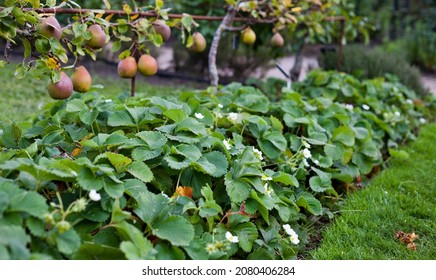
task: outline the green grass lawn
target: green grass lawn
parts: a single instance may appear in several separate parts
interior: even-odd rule
[[[48,80],[39,80],[32,78],[30,74],[23,79],[18,79],[14,78],[15,64],[10,64],[0,70],[0,122],[9,123],[13,121],[21,121],[30,119],[35,116],[46,103],[54,101],[48,95],[46,88]],[[104,89],[96,89],[99,93],[103,94],[109,98],[115,97],[126,91],[130,91],[130,79],[121,79],[116,76],[116,66],[107,66],[100,66],[113,68],[113,74],[108,75],[108,70],[105,71],[105,75],[97,73],[98,69],[90,69],[94,85],[99,84],[104,86]],[[137,95],[143,96],[164,95],[174,94],[187,88],[183,86],[179,87],[171,86],[160,86],[150,85],[145,78],[138,75],[136,86]]]
[[[374,178],[369,187],[350,196],[345,201],[345,205],[341,209],[342,215],[331,225],[327,227],[323,235],[322,245],[311,253],[311,258],[324,260],[333,259],[376,259],[385,260],[436,259],[436,186],[435,182],[436,168],[436,124],[432,124],[423,128],[417,141],[411,144],[406,150],[410,155],[408,160],[393,159],[390,163],[390,167]],[[413,230],[420,236],[415,243],[417,247],[416,251],[409,250],[394,237],[399,230],[409,233]]]

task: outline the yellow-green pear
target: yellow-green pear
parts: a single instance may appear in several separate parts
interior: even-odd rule
[[[59,40],[61,37],[62,29],[59,23],[55,17],[54,16],[50,16],[45,18],[40,19],[40,20],[36,27],[36,31],[41,35],[47,38],[49,38],[53,37]]]
[[[92,48],[97,49],[101,48],[105,45],[106,41],[106,34],[100,25],[96,24],[92,24],[88,29],[88,32],[90,32],[92,37],[91,38],[91,39],[86,41],[86,45]]]
[[[71,78],[73,85],[73,89],[78,92],[83,93],[88,92],[91,86],[92,82],[92,77],[84,66],[80,66],[75,69],[75,70],[72,75]]]
[[[156,74],[158,69],[158,67],[156,59],[149,55],[145,54],[141,56],[138,62],[138,71],[144,75],[147,76],[151,76]]]
[[[271,41],[270,40],[272,46],[275,47],[279,48],[283,47],[284,43],[284,40],[280,33],[276,32],[278,33],[276,33],[272,36]]]
[[[193,41],[193,43],[190,49],[196,52],[203,52],[206,48],[207,44],[205,39],[203,35],[201,33],[197,32],[196,32],[192,35]]]
[[[162,20],[157,20],[151,24],[153,24],[153,27],[156,33],[161,35],[164,42],[168,40],[170,38],[171,34],[171,30],[169,26]]]
[[[129,56],[119,61],[117,69],[119,77],[124,78],[132,78],[135,76],[138,69],[138,66],[134,57]]]
[[[244,44],[251,45],[256,41],[256,35],[254,31],[249,27],[246,27],[242,32],[241,39]]]
[[[73,85],[71,80],[64,72],[60,72],[60,79],[57,83],[53,83],[53,82],[54,81],[50,80],[47,87],[49,95],[54,99],[65,99],[69,98],[72,94],[73,90]]]

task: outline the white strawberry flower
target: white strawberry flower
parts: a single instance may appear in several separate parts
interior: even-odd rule
[[[260,159],[258,160],[263,160],[263,155],[261,151],[253,147],[253,150],[255,154],[256,158]]]
[[[285,224],[282,226],[285,231],[288,235],[297,235],[295,231],[291,228],[289,224]]]
[[[302,143],[303,144],[305,148],[310,148],[311,146],[309,143],[303,140]]]
[[[346,109],[352,111],[354,108],[355,107],[351,104],[346,104],[345,107]]]
[[[217,251],[217,249],[215,245],[211,243],[209,243],[205,246],[207,247],[205,248],[208,253],[211,254]]]
[[[291,228],[289,224],[284,224],[283,227],[285,231],[290,237],[291,242],[296,245],[299,244],[300,241],[298,237],[298,234]]]
[[[101,196],[96,190],[92,189],[89,193],[89,198],[93,201],[99,201],[101,200]]]
[[[232,148],[231,143],[230,145],[229,140],[225,140],[227,139],[223,140],[223,143],[226,149],[229,150]]]
[[[232,235],[232,233],[231,233],[228,231],[227,230],[225,237],[226,235],[226,239],[230,242],[233,243],[237,243],[239,242],[239,238],[236,236]]]
[[[362,107],[363,109],[367,111],[371,109],[370,108],[367,104],[363,104]]]
[[[309,149],[307,148],[306,147],[303,151],[303,156],[306,158],[311,158],[311,153]]]
[[[268,183],[266,183],[264,184],[265,194],[271,197],[271,193],[273,192],[272,187],[271,189],[268,185]]]
[[[239,114],[237,113],[232,112],[230,113],[229,113],[227,118],[231,121],[234,122],[236,122],[238,120],[239,116]]]
[[[196,113],[194,114],[197,119],[203,119],[204,117],[204,115],[200,113]]]
[[[299,241],[298,235],[291,235],[290,238],[291,242],[296,245],[299,244],[300,240]]]
[[[223,108],[224,108],[223,104],[218,104],[218,108],[222,109]]]

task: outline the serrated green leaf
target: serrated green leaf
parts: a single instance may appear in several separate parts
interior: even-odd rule
[[[273,132],[265,133],[263,136],[258,142],[259,146],[264,154],[269,158],[274,159],[279,157],[286,148],[287,146],[287,142],[283,135],[280,132],[276,131],[271,131]]]
[[[277,118],[271,115],[269,119],[270,119],[271,125],[273,128],[279,131],[283,131],[284,127],[281,121]]]
[[[129,158],[121,154],[120,154],[109,152],[104,153],[106,154],[108,158],[111,163],[115,168],[118,173],[123,172],[130,163],[132,163],[132,159]]]
[[[138,161],[145,161],[153,159],[161,155],[161,154],[163,150],[162,148],[159,148],[152,150],[150,148],[146,147],[139,147],[132,150],[132,156],[133,160]]]
[[[124,193],[124,185],[120,182],[114,182],[112,179],[106,178],[104,179],[103,180],[103,187],[105,191],[110,197],[115,198],[120,198]]]
[[[310,188],[314,191],[317,192],[323,192],[332,187],[331,185],[331,181],[329,179],[328,181],[322,180],[320,176],[312,176],[309,181]]]
[[[27,213],[35,217],[41,217],[48,212],[48,206],[44,197],[35,192],[23,192],[10,198],[8,210],[14,212],[22,211]]]
[[[119,146],[125,144],[128,140],[129,139],[125,136],[117,133],[113,133],[104,141],[103,145],[108,146]]]
[[[80,99],[71,99],[67,104],[65,109],[66,111],[71,113],[74,112],[80,112],[84,110],[88,110],[88,108],[84,101]]]
[[[369,133],[367,129],[362,127],[352,127],[353,131],[355,132],[356,138],[361,140],[366,139],[369,135]]]
[[[137,179],[126,179],[128,180],[124,180],[124,183],[125,193],[129,195],[135,199],[143,192],[149,191],[148,190],[145,184],[141,181]]]
[[[86,208],[81,214],[83,217],[91,221],[96,222],[104,222],[108,220],[110,216],[110,214],[101,207],[100,203],[90,203]]]
[[[116,199],[113,204],[111,218],[111,223],[119,223],[125,220],[131,216],[131,213],[127,211],[123,211],[121,207],[120,208],[120,203],[119,199]]]
[[[305,138],[305,139],[309,144],[316,145],[325,145],[328,139],[326,135],[324,133],[320,132],[313,132],[309,134],[309,138]]]
[[[139,138],[146,142],[150,149],[154,150],[160,148],[167,143],[167,139],[161,132],[155,131],[143,131],[136,134]]]
[[[132,225],[128,223],[124,221],[115,226],[122,238],[126,240],[120,243],[120,248],[124,253],[128,259],[133,260],[148,260],[155,259],[156,252],[153,247],[153,244],[146,238],[144,236],[142,232]]]
[[[94,110],[84,110],[79,113],[79,117],[82,122],[87,125],[91,125],[97,118],[99,113],[97,109],[92,109]]]
[[[314,196],[309,193],[305,192],[302,192],[298,194],[296,203],[297,205],[306,209],[311,213],[315,215],[321,215],[322,213],[322,207],[320,201],[315,198]]]
[[[206,128],[204,124],[191,117],[188,117],[181,122],[177,124],[174,130],[177,134],[181,132],[190,132],[194,134],[195,135],[203,135],[207,134]]]
[[[231,201],[235,203],[239,203],[243,201],[249,197],[250,192],[251,188],[249,183],[243,180],[237,179],[233,179],[233,176],[231,172],[228,172],[225,177],[225,181],[226,191]]]
[[[4,247],[9,247],[10,254],[3,253],[3,255],[8,255],[9,258],[15,260],[23,260],[28,259],[30,254],[27,245],[30,241],[30,237],[26,234],[25,229],[20,226],[10,225],[0,225],[1,238],[0,239],[0,246],[4,244]]]
[[[89,190],[93,189],[97,191],[103,188],[104,186],[104,177],[100,176],[95,176],[91,170],[87,168],[83,167],[84,168],[81,168],[78,174],[77,179],[78,184],[85,190]]]
[[[212,151],[203,155],[198,161],[198,164],[202,167],[205,172],[213,177],[220,177],[226,174],[228,166],[228,162],[226,157],[220,152],[216,151]],[[214,168],[207,169],[206,165],[214,166],[212,167]]]
[[[186,117],[187,119],[187,114],[181,109],[169,109],[171,110],[166,110],[163,114],[167,117],[173,121],[177,123],[179,123],[185,119]]]
[[[359,151],[363,154],[375,160],[378,159],[380,159],[382,156],[380,152],[380,148],[378,147],[374,141],[366,141],[359,149]]]
[[[116,111],[109,116],[108,121],[108,125],[114,127],[124,126],[129,127],[134,127],[138,125],[133,121],[133,120],[129,112],[125,111]]]
[[[350,127],[344,126],[340,126],[333,131],[332,140],[335,141],[339,142],[345,145],[346,146],[353,146],[355,143],[355,136],[354,132]]]
[[[338,143],[332,144],[334,143],[329,143],[324,146],[324,151],[327,156],[328,157],[335,161],[342,159],[342,158],[344,154],[344,150],[342,145]]]
[[[280,171],[274,174],[273,179],[274,182],[279,182],[289,186],[294,186],[298,188],[299,187],[299,183],[295,176],[285,173]]]
[[[81,241],[80,237],[74,229],[71,229],[59,235],[56,238],[56,242],[57,248],[60,252],[68,255],[72,254],[79,249],[80,245],[81,245]]]
[[[191,259],[196,260],[206,260],[209,258],[209,254],[206,250],[207,243],[204,239],[197,237],[195,237],[190,243],[188,246],[183,246],[184,249],[191,258]]]
[[[156,259],[159,260],[185,260],[185,255],[182,250],[177,247],[172,246],[168,244],[162,243],[160,243],[155,246],[157,253]]]
[[[167,213],[162,213],[168,204],[169,199],[162,194],[156,195],[148,191],[145,191],[136,198],[138,203],[137,207],[134,212],[141,220],[148,224],[153,224],[159,217],[163,218],[169,214]]]
[[[240,224],[231,230],[235,232],[239,239],[239,246],[246,252],[251,252],[254,242],[258,237],[258,232],[256,227],[253,223],[249,222],[241,224]]]
[[[199,160],[202,155],[201,151],[196,147],[192,145],[190,145],[182,144],[171,148],[171,153],[174,154],[181,155],[190,160],[191,161],[195,161]]]
[[[65,139],[63,135],[64,131],[62,130],[55,130],[57,131],[53,131],[43,137],[42,142],[43,145],[57,145]]]
[[[0,141],[3,146],[7,148],[17,148],[18,142],[20,140],[22,133],[21,129],[14,123],[12,124],[7,126],[3,128],[3,132],[1,136],[1,141]]]
[[[375,165],[373,161],[368,158],[368,157],[361,153],[354,153],[352,158],[352,162],[357,165],[357,166],[362,174],[368,174],[372,169],[374,165]]]
[[[178,216],[171,216],[165,219],[162,219],[153,224],[153,233],[157,236],[162,239],[168,240],[172,245],[177,246],[188,246],[194,238],[194,228],[191,223],[188,222],[184,217]]]
[[[136,178],[146,183],[150,182],[154,179],[153,173],[149,167],[143,162],[134,161],[128,166],[127,171],[128,172]]]

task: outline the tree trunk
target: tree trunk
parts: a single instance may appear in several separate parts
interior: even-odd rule
[[[304,44],[303,44],[300,46],[299,47],[295,57],[295,61],[294,65],[290,71],[290,75],[291,81],[298,81],[302,68],[303,62],[303,52]]]
[[[220,40],[222,35],[222,32],[232,25],[234,17],[235,17],[236,11],[233,6],[230,6],[226,14],[218,28],[215,34],[210,48],[209,55],[209,72],[210,82],[211,86],[218,87],[219,77],[217,66],[216,63],[216,58]]]

